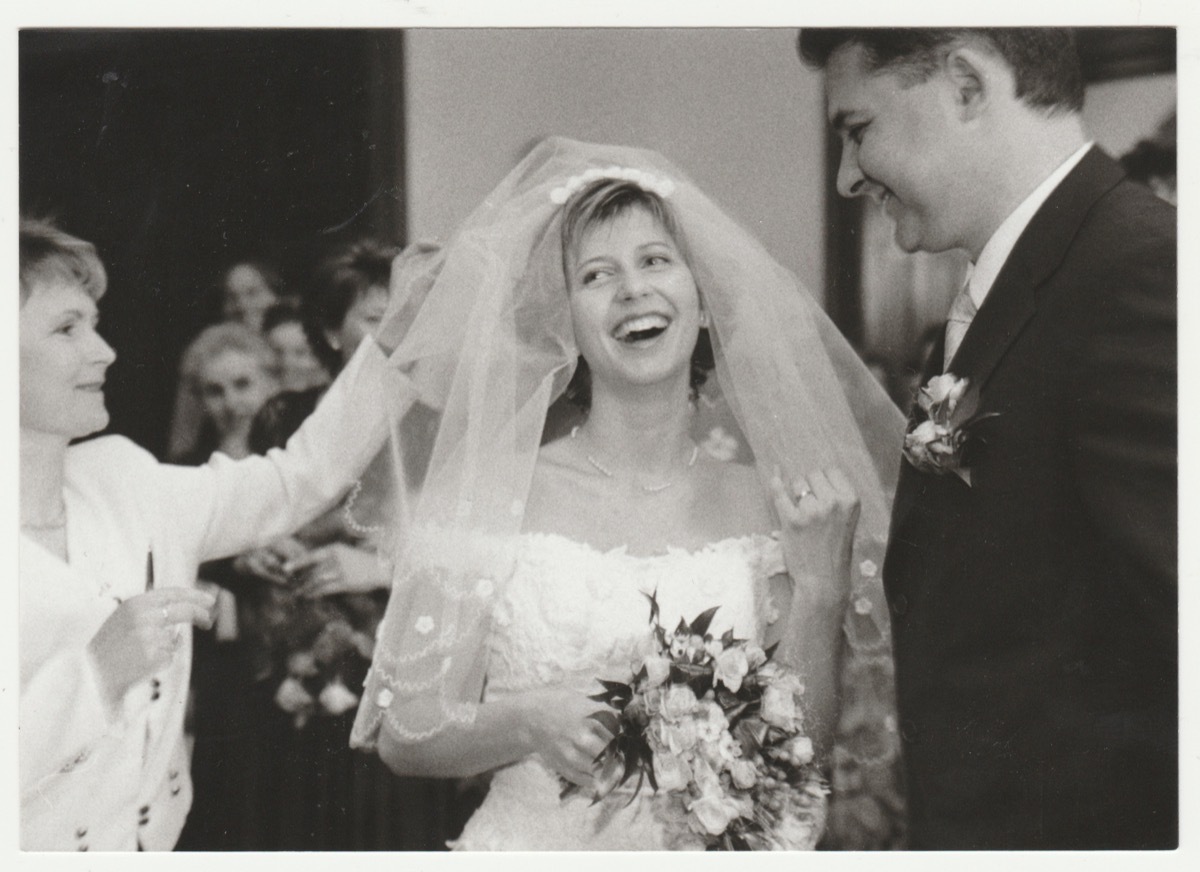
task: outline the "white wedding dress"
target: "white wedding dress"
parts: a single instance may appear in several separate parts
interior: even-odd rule
[[[496,607],[486,693],[489,699],[539,686],[569,682],[588,694],[601,690],[595,679],[628,680],[644,649],[649,627],[649,594],[656,593],[664,629],[672,630],[681,617],[689,621],[706,609],[719,606],[710,629],[716,636],[731,627],[739,638],[760,640],[765,626],[777,619],[767,580],[785,571],[779,541],[763,534],[726,539],[693,552],[675,548],[660,556],[634,557],[621,548],[605,552],[556,534],[523,533],[514,574]],[[488,795],[452,847],[462,850],[664,850],[702,847],[668,811],[668,804],[646,786],[628,805],[629,792],[596,805],[580,794],[560,800],[560,782],[535,756],[494,771]],[[820,835],[820,826],[813,827],[813,844]]]

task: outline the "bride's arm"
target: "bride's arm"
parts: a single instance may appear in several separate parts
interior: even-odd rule
[[[789,488],[777,477],[772,484],[775,506],[781,521],[783,551],[791,584],[790,605],[784,620],[777,622],[780,643],[775,659],[796,671],[804,683],[806,733],[813,742],[818,758],[829,760],[840,709],[839,684],[842,646],[842,629],[850,588],[851,547],[858,516],[859,503],[846,477],[835,469],[811,474]]]
[[[508,695],[479,704],[474,722],[466,727],[450,726],[430,738],[417,742],[400,739],[384,724],[379,738],[378,752],[384,763],[398,775],[451,778],[472,776],[514,762],[536,753],[548,767],[571,782],[586,786],[592,783],[594,761],[611,737],[597,721],[587,717],[600,707],[577,690],[553,686]]]

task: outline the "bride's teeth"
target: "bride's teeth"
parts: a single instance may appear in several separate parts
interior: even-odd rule
[[[614,337],[619,340],[624,340],[633,333],[650,330],[664,330],[669,325],[669,321],[662,315],[647,315],[637,317],[621,323],[614,332]]]

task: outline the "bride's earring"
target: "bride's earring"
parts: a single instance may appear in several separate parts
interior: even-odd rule
[[[706,309],[700,309],[699,326],[705,329],[709,328],[710,324],[708,313]]]

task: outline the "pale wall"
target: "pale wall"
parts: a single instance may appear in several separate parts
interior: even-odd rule
[[[1165,117],[1176,108],[1177,80],[1175,74],[1161,74],[1098,83],[1087,88],[1083,115],[1084,121],[1099,145],[1116,157],[1121,156],[1140,140],[1152,137]]]
[[[650,30],[583,29],[414,30],[406,31],[405,58],[409,238],[444,238],[482,199],[538,138],[550,135],[656,149],[677,164],[712,197],[756,233],[771,253],[818,293],[823,281],[823,158],[824,128],[821,76],[804,69],[795,52],[795,29],[684,29]]]

